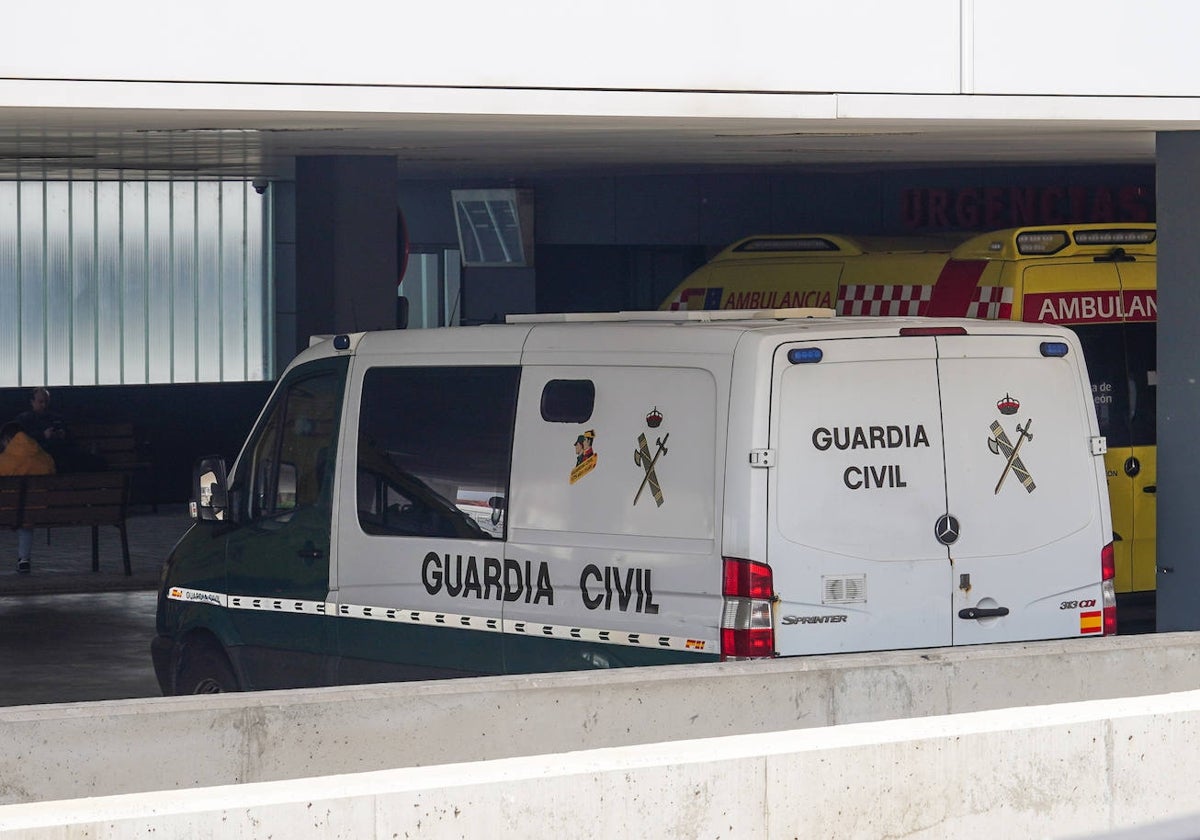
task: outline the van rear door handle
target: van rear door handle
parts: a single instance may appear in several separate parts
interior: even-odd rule
[[[976,619],[1005,616],[1009,614],[1009,609],[1005,607],[987,608],[972,608],[961,609],[958,614],[959,618],[966,619]]]
[[[1156,485],[1148,485],[1143,488],[1143,492],[1149,494],[1156,494]]]

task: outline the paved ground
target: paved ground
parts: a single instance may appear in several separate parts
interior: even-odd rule
[[[156,514],[148,508],[132,512],[126,524],[133,575],[124,576],[119,531],[114,527],[100,527],[99,532],[99,572],[91,571],[91,528],[83,527],[35,531],[31,575],[16,574],[16,535],[14,531],[0,529],[0,596],[129,591],[155,589],[162,564],[177,541],[191,524],[184,505],[161,506]]]
[[[154,633],[157,582],[163,561],[191,523],[183,506],[161,507],[157,514],[136,510],[126,524],[133,575],[124,576],[118,529],[102,528],[99,534],[100,571],[92,573],[90,528],[55,529],[35,532],[31,575],[15,574],[16,537],[13,531],[0,530],[0,699],[0,706],[116,700],[160,696],[148,649]]]
[[[0,598],[0,707],[40,704],[120,700],[161,696],[154,673],[149,649],[155,626],[156,593],[151,590],[82,594],[58,594]]]

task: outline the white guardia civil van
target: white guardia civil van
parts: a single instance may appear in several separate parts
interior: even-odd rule
[[[827,309],[510,316],[506,325],[341,335],[315,343],[287,368],[229,474],[219,458],[199,463],[195,483],[197,520],[164,567],[153,653],[158,680],[167,694],[1002,642],[1115,633],[1112,532],[1100,437],[1083,355],[1073,332],[1053,325],[953,319],[834,318]]]

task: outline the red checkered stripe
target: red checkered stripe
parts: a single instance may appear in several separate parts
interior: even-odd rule
[[[972,302],[968,305],[966,317],[972,318],[994,320],[1006,320],[1012,318],[1013,289],[1009,287],[989,286],[976,287]]]
[[[839,287],[836,310],[839,315],[901,316],[915,316],[921,314],[922,306],[930,300],[933,288],[931,285],[897,285],[847,285]]]

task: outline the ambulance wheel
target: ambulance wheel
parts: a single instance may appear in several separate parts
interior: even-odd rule
[[[175,688],[176,695],[186,695],[237,692],[239,688],[236,677],[224,653],[211,644],[202,643],[184,648]]]

